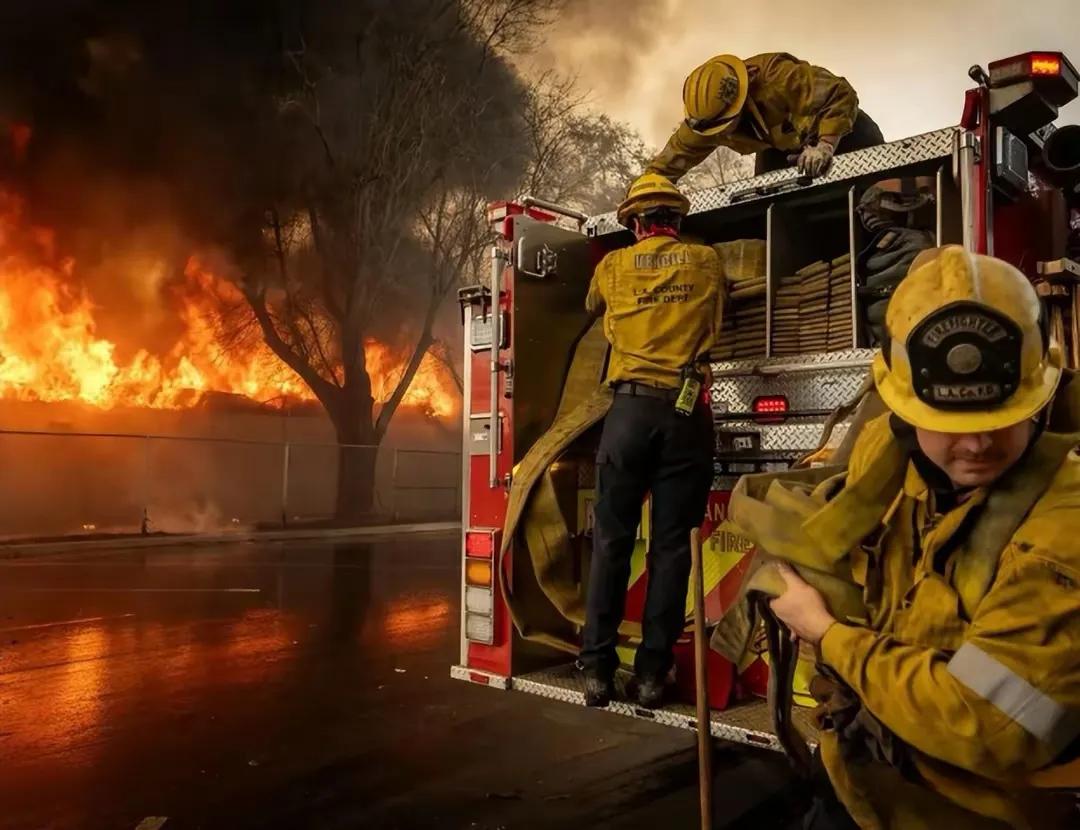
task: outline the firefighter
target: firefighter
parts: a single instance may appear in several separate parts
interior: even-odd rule
[[[683,84],[685,118],[646,171],[663,175],[675,182],[722,145],[742,155],[756,153],[755,175],[796,164],[801,175],[816,177],[827,172],[834,154],[882,144],[884,139],[876,123],[859,108],[857,95],[846,79],[782,52],[757,55],[744,61],[732,55],[718,55],[692,71]]]
[[[785,592],[771,603],[772,611],[803,641],[817,648],[820,675],[812,688],[828,717],[819,756],[836,796],[818,798],[807,827],[915,828],[946,827],[955,830],[1080,827],[1072,799],[1024,786],[1033,772],[1074,759],[1080,751],[1080,460],[1075,435],[1049,432],[1046,421],[1063,373],[1059,349],[1049,343],[1037,295],[1022,273],[1005,262],[950,246],[921,253],[891,299],[886,318],[887,341],[872,365],[877,390],[890,412],[867,425],[855,443],[842,495],[858,495],[828,529],[820,522],[829,504],[803,526],[808,539],[839,539],[853,526],[878,528],[850,548],[851,572],[863,589],[866,620],[834,619],[821,593],[784,566]]]
[[[586,302],[590,314],[604,313],[604,330],[611,346],[606,382],[615,391],[598,447],[593,542],[581,660],[585,672],[587,704],[605,707],[614,694],[613,677],[619,662],[615,652],[645,495],[652,493],[652,531],[648,560],[648,585],[642,625],[642,640],[635,658],[636,698],[641,707],[656,708],[662,704],[666,679],[673,664],[672,650],[683,629],[690,564],[689,533],[703,520],[713,475],[713,426],[710,410],[702,396],[704,360],[719,331],[724,299],[723,271],[717,253],[707,246],[682,243],[678,233],[689,202],[669,180],[647,173],[633,183],[618,210],[618,220],[634,232],[636,244],[607,254],[594,271]]]

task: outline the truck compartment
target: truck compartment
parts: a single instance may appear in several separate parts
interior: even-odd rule
[[[722,327],[717,341],[709,355],[713,360],[734,359],[750,359],[764,356],[766,352],[767,306],[767,241],[763,238],[743,238],[730,241],[714,242],[711,246],[717,251],[723,265],[726,284],[726,295]]]
[[[796,186],[794,171],[782,171],[693,194],[684,232],[691,240],[721,248],[729,259],[730,285],[725,336],[711,356],[711,402],[716,430],[713,489],[705,522],[706,616],[713,624],[736,594],[748,563],[749,543],[727,519],[727,498],[740,474],[784,469],[822,444],[828,414],[857,396],[873,355],[861,312],[857,255],[864,241],[856,210],[863,193],[882,178],[922,176],[934,183],[935,199],[928,215],[936,236],[950,242],[962,231],[958,198],[948,166],[955,130],[944,131],[837,157],[830,175],[805,187]],[[592,219],[583,237],[534,217],[517,216],[506,239],[513,266],[503,290],[511,334],[497,365],[481,347],[472,350],[474,372],[492,377],[471,391],[505,414],[514,467],[511,475],[489,475],[486,453],[494,443],[479,428],[466,525],[484,528],[506,516],[508,485],[523,479],[530,447],[543,440],[566,402],[567,376],[573,355],[589,338],[583,303],[594,265],[608,251],[632,241],[611,216]],[[540,465],[548,493],[543,521],[525,534],[519,522],[504,561],[509,590],[502,613],[516,600],[529,600],[516,609],[518,625],[487,646],[463,639],[463,659],[454,676],[580,704],[585,703],[572,662],[580,633],[591,552],[591,514],[599,424],[576,434]],[[746,666],[717,665],[710,675],[723,681],[711,694],[714,736],[777,750],[765,701],[738,692],[761,691],[767,668],[751,655]],[[649,508],[646,502],[629,582],[621,662],[632,663],[635,623],[640,624],[649,537]],[[653,714],[616,702],[611,711],[694,729],[692,708],[679,703]],[[688,633],[679,647],[678,674],[685,702],[693,698],[692,642]],[[468,409],[477,420],[490,420],[490,407],[479,400]],[[599,385],[603,369],[592,342],[591,376]],[[839,423],[830,435],[833,446],[844,437],[846,423]],[[804,710],[796,715],[805,734],[813,734]],[[550,580],[559,580],[560,599],[552,600]]]
[[[847,191],[841,190],[811,193],[769,208],[769,286],[770,296],[769,357],[777,357],[847,350],[853,347],[853,303],[851,271],[850,206]]]
[[[959,223],[951,221],[959,204],[959,197],[946,191],[946,181],[951,181],[940,168],[935,175],[893,177],[854,187],[850,190],[852,254],[857,332],[856,345],[873,347],[879,345],[883,336],[884,314],[890,298],[919,252],[943,243],[941,239],[956,230]]]
[[[741,474],[784,470],[823,444],[826,418],[837,408],[857,397],[872,357],[859,321],[857,253],[864,240],[857,209],[863,194],[889,173],[823,185],[688,216],[685,236],[716,248],[726,266],[729,296],[724,333],[712,356],[710,397],[716,431],[712,510],[718,521],[706,522],[706,536],[718,535],[704,555],[717,575],[711,585],[714,620],[738,587],[738,566],[744,554],[737,529],[726,525],[726,497]],[[593,266],[608,249],[631,241],[624,230],[593,240],[591,257],[567,244],[544,243],[559,256],[556,280],[519,277],[514,294],[515,390],[514,461],[520,461],[554,416],[558,395],[581,336],[555,332],[550,324],[555,311],[567,329],[579,330],[586,322],[581,310]],[[595,472],[594,459],[600,431],[598,424],[565,445],[546,475],[555,494],[544,520],[567,537],[567,543],[548,544],[540,558],[531,555],[525,538],[518,538],[513,557],[515,592],[551,595],[555,578],[561,598],[541,605],[548,619],[535,621],[562,644],[557,650],[530,649],[530,667],[545,670],[563,663],[580,635],[591,553],[591,511]],[[632,663],[634,625],[640,622],[647,578],[648,508],[646,503],[629,583],[622,660]],[[933,191],[917,220],[939,225],[939,161],[912,166]],[[539,221],[521,219],[516,230],[533,241],[550,232]],[[839,423],[827,438],[836,447],[846,434],[846,423]],[[557,627],[549,617],[554,608],[570,609]]]

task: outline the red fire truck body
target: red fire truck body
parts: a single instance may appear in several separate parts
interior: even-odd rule
[[[884,180],[919,181],[932,192],[927,223],[936,244],[957,244],[1009,260],[1035,281],[1049,305],[1053,332],[1076,367],[1080,340],[1080,268],[1067,255],[1080,175],[1080,127],[1054,128],[1058,108],[1077,96],[1077,72],[1060,53],[1033,53],[990,64],[989,75],[975,66],[960,125],[838,156],[826,175],[806,184],[790,169],[693,193],[684,232],[709,244],[744,239],[765,240],[766,346],[761,357],[714,362],[711,400],[717,431],[714,490],[703,529],[712,546],[706,612],[712,622],[735,595],[750,552],[748,541],[726,521],[727,495],[740,474],[786,468],[821,445],[827,415],[859,393],[873,353],[859,298],[864,276],[850,268],[850,343],[832,351],[779,356],[772,353],[777,280],[811,261],[849,255],[853,264],[868,239],[855,210],[867,188]],[[465,335],[461,631],[460,662],[451,669],[453,677],[488,686],[527,692],[584,705],[573,653],[533,642],[515,630],[498,573],[502,568],[507,585],[536,580],[527,557],[513,555],[525,542],[514,538],[505,556],[499,556],[510,488],[517,464],[553,421],[572,352],[589,323],[583,302],[593,269],[604,253],[633,241],[611,214],[591,218],[529,196],[518,203],[493,203],[488,216],[499,240],[492,250],[490,283],[461,290]],[[711,731],[716,737],[779,750],[763,701],[748,692],[761,689],[765,667],[759,662],[749,668],[732,666],[714,654],[710,669]],[[579,536],[587,540],[591,469],[578,462],[568,462],[566,497]],[[689,695],[685,702],[652,713],[621,702],[610,710],[689,729],[697,728]],[[676,673],[683,691],[693,691],[690,635],[679,646]],[[636,565],[628,599],[627,619],[640,618],[643,577]],[[647,549],[648,512],[644,511],[642,550]],[[833,429],[833,443],[843,436],[844,422]],[[590,453],[587,435],[575,458]]]

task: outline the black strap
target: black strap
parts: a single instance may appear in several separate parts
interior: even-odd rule
[[[664,388],[654,387],[649,385],[631,381],[617,383],[614,388],[615,393],[621,395],[639,396],[656,398],[666,400],[673,400],[678,397],[679,389]]]

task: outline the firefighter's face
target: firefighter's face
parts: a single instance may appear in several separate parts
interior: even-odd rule
[[[1018,424],[994,431],[962,434],[943,433],[922,429],[916,429],[918,444],[923,453],[937,466],[945,472],[955,487],[980,487],[990,485],[1019,460],[1030,442],[1035,429],[1033,421],[1025,421]]]

